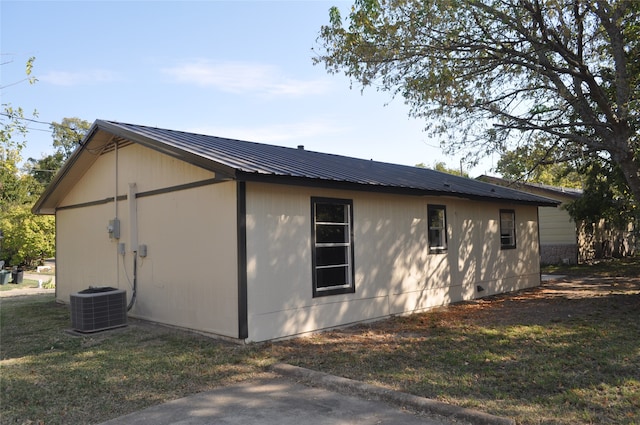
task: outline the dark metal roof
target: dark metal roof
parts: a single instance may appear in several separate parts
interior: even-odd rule
[[[504,179],[498,177],[482,175],[482,176],[477,177],[478,180],[490,183],[513,188],[522,191],[540,193],[553,199],[563,198],[578,199],[583,195],[583,190],[581,189],[547,185],[538,183],[515,181]]]
[[[110,121],[96,120],[83,141],[33,207],[34,212],[51,213],[57,201],[56,189],[76,167],[87,167],[88,163],[82,160],[85,147],[98,135],[110,134],[114,137],[139,144],[212,171],[225,178],[247,181],[260,181],[287,184],[416,195],[450,196],[469,199],[506,202],[546,206],[556,206],[560,202],[533,194],[468,178],[448,174],[429,169],[400,165],[285,147],[157,128]]]
[[[276,181],[284,179],[290,183],[304,184],[313,181],[317,184],[328,183],[343,184],[352,188],[357,185],[361,190],[440,195],[489,200],[506,200],[518,203],[541,205],[558,205],[557,201],[528,193],[428,169],[394,164],[292,148],[157,128],[109,121],[97,120],[97,127],[123,137],[203,166],[202,160],[212,162],[212,169],[216,168],[214,164],[233,171],[230,177],[241,180],[259,180]]]

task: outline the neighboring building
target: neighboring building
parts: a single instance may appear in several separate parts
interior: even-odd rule
[[[55,214],[57,227],[56,299],[68,303],[70,295],[91,286],[111,286],[127,290],[130,300],[134,283],[137,289],[130,316],[244,341],[259,341],[287,337],[357,322],[410,313],[450,303],[540,285],[537,207],[557,205],[556,200],[430,170],[289,148],[99,120],[95,122],[83,141],[32,209],[36,214]]]
[[[581,197],[583,192],[581,189],[558,187],[534,183],[513,182],[496,177],[482,176],[477,180],[504,186],[550,198],[562,203],[557,206],[539,206],[539,213],[540,255],[542,264],[575,264],[608,257],[623,257],[635,254],[636,239],[633,224],[629,223],[622,230],[601,219],[598,223],[575,222],[570,216],[565,205]]]

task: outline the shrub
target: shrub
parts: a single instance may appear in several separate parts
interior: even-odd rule
[[[45,259],[55,255],[55,218],[51,216],[37,216],[32,214],[28,206],[16,206],[3,213],[0,219],[0,228],[3,232],[2,251],[0,259],[4,259],[8,264],[32,267]]]

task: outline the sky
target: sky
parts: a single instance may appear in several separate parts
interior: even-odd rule
[[[449,168],[460,168],[460,157],[444,155],[439,142],[424,132],[425,122],[410,117],[402,98],[371,88],[364,89],[343,74],[328,74],[323,65],[312,64],[320,28],[329,22],[329,7],[338,6],[347,15],[352,1],[247,1],[20,1],[0,0],[1,103],[23,108],[28,117],[37,109],[37,122],[29,122],[30,131],[23,158],[39,158],[53,151],[51,132],[47,123],[69,117],[78,117],[90,122],[100,119],[192,132],[289,147],[303,146],[309,150],[406,165],[446,163]],[[498,158],[489,158],[476,167],[462,166],[472,177],[490,173]],[[33,72],[38,81],[32,85],[25,81],[25,62],[35,56]]]

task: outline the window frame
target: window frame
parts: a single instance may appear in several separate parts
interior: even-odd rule
[[[515,210],[511,209],[500,209],[499,221],[500,243],[500,249],[515,249],[517,245],[516,232],[516,227]],[[510,214],[512,226],[509,230],[510,232],[506,233],[505,230],[506,220],[503,220],[503,214]],[[509,240],[505,242],[504,239],[509,237]]]
[[[351,293],[355,293],[354,243],[353,216],[353,201],[350,199],[346,199],[322,197],[311,197],[311,231],[312,265],[312,280],[313,298],[318,297]],[[327,222],[317,221],[316,208],[318,204],[340,205],[345,207],[349,210],[345,214],[346,222]],[[319,281],[318,270],[334,268],[345,267],[345,276],[348,280],[344,285],[324,286],[319,286]],[[336,248],[341,247],[346,248],[346,263],[333,265],[318,265],[318,249],[327,248]],[[348,241],[340,242],[317,242],[317,225],[324,226],[346,226],[344,235],[348,238]]]
[[[447,218],[446,217],[446,205],[431,204],[427,204],[427,236],[428,250],[430,254],[446,253],[448,249]],[[437,228],[433,227],[433,229],[431,219],[432,213],[437,211],[442,211],[442,226]],[[440,245],[432,244],[432,230],[440,230]]]

